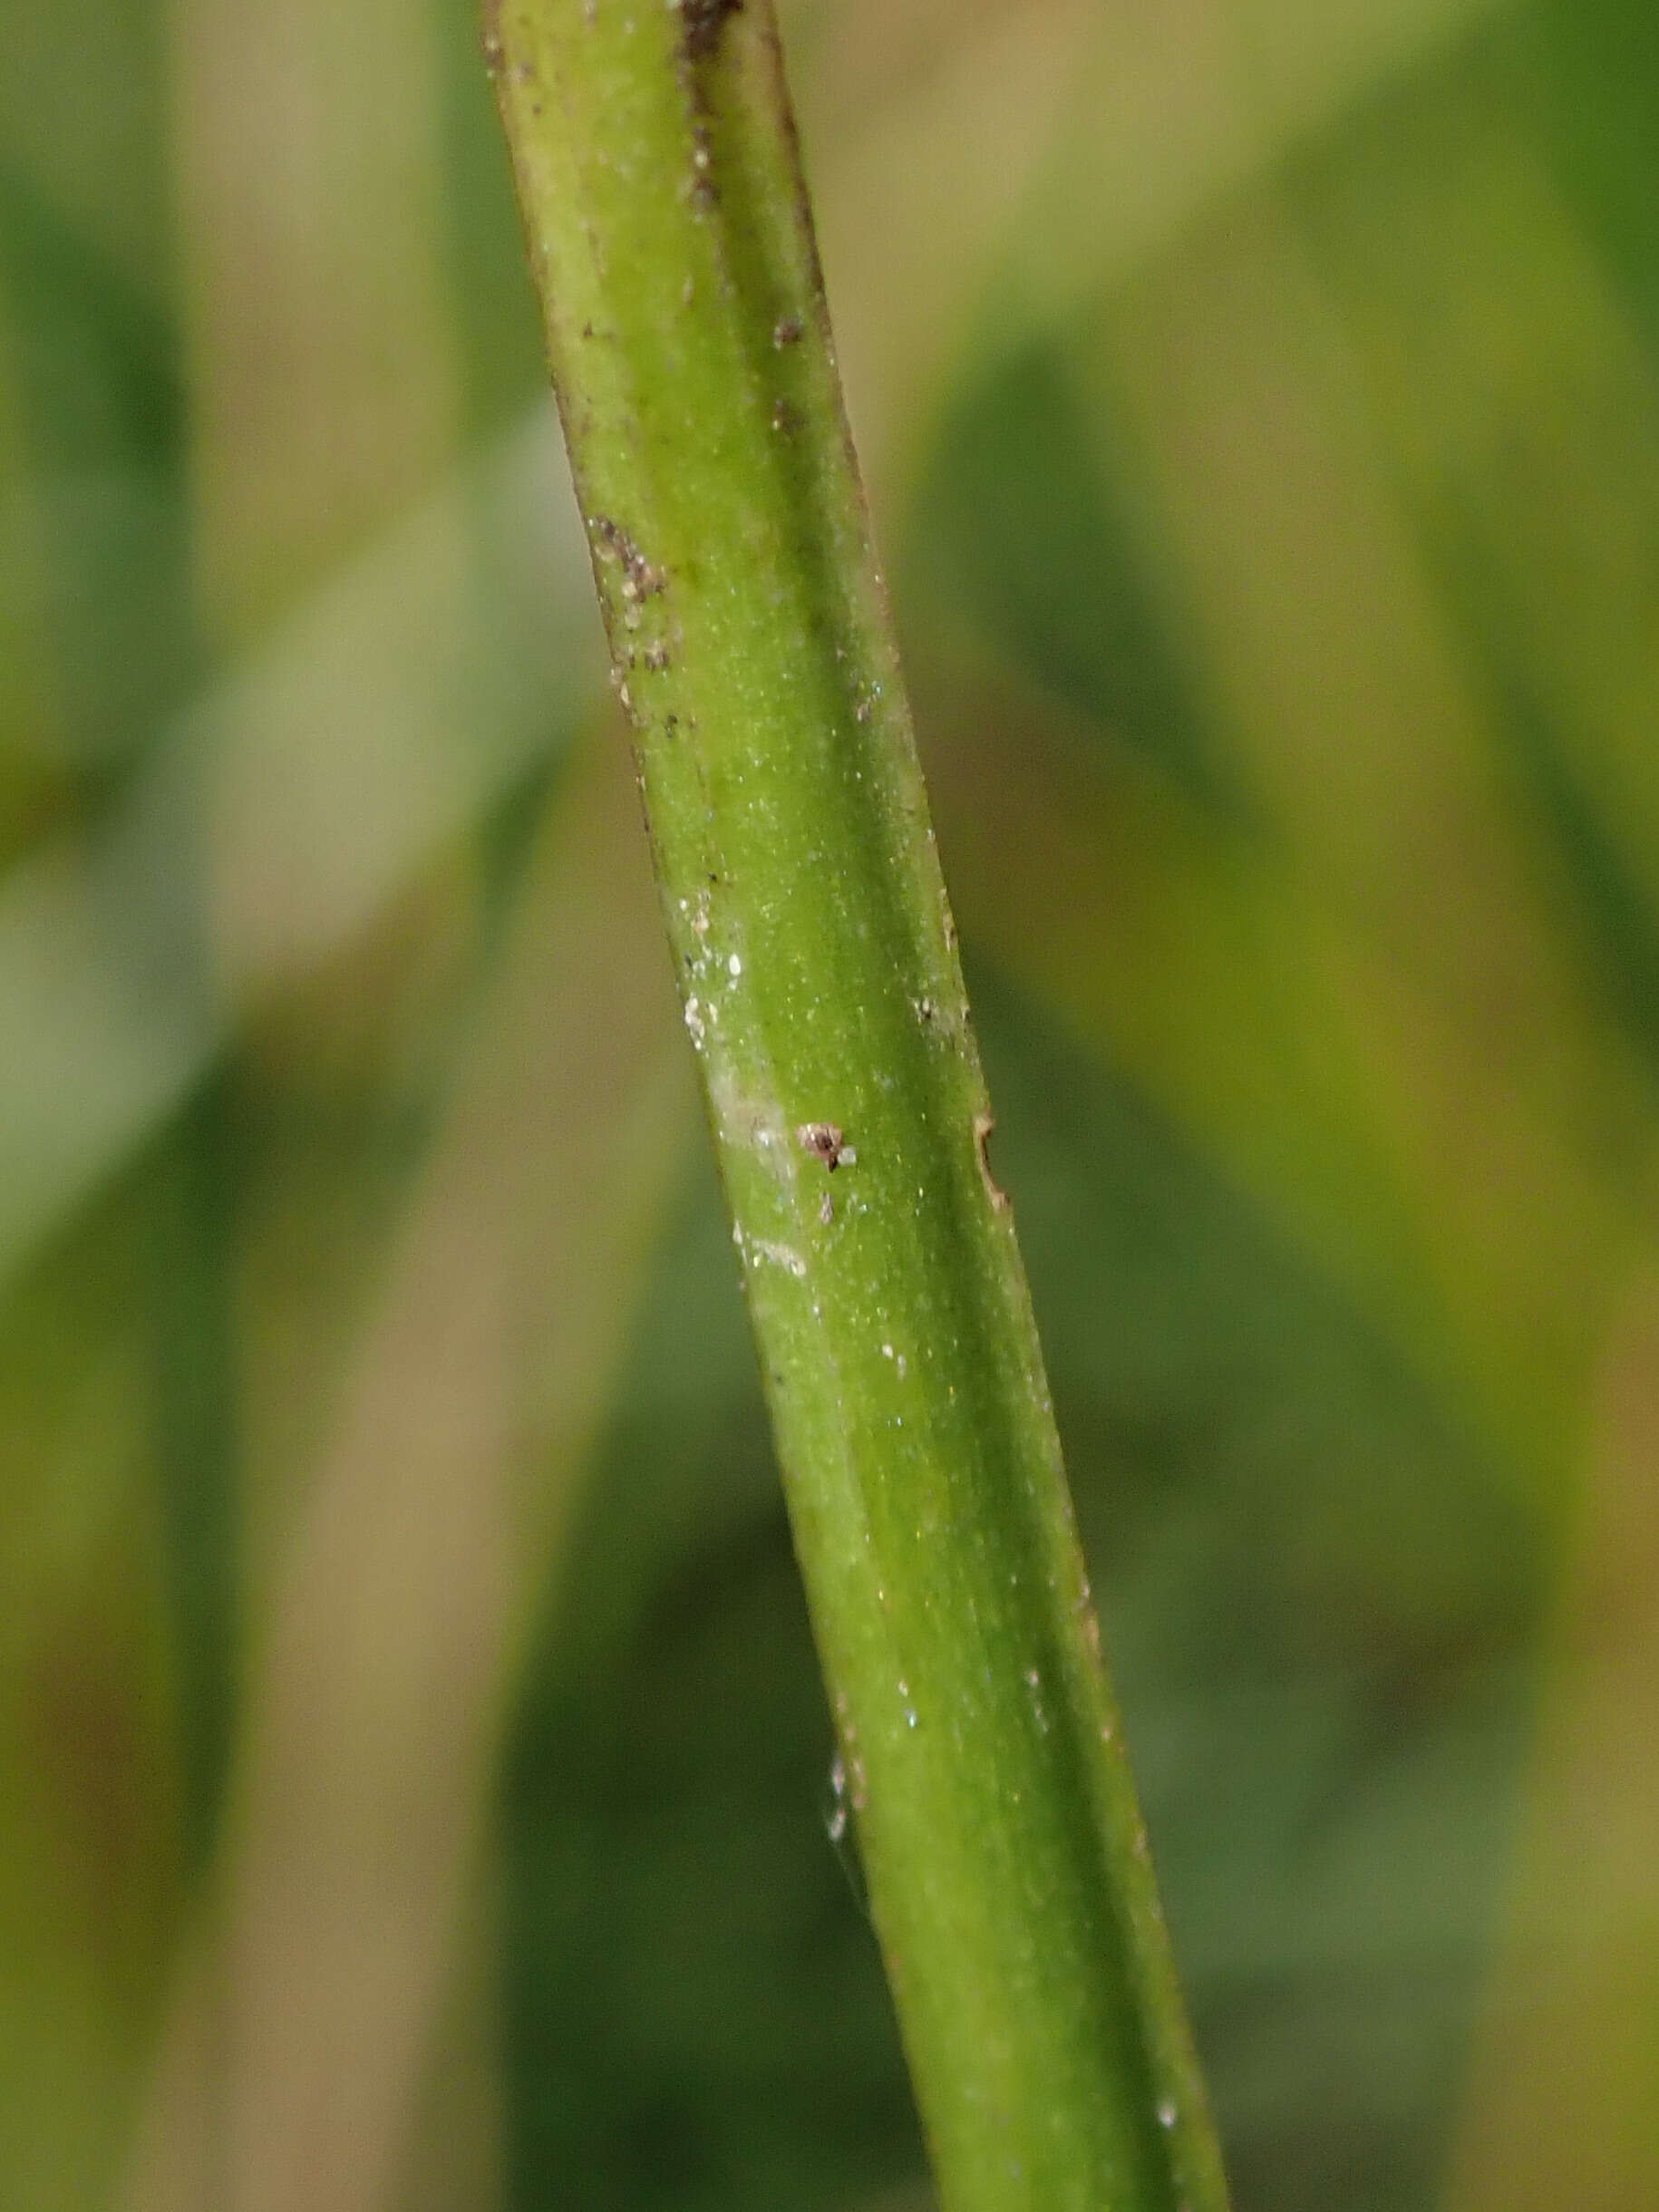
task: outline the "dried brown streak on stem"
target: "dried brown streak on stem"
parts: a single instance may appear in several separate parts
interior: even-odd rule
[[[741,9],[743,0],[679,0],[683,24],[683,49],[687,59],[694,62],[704,59],[717,49],[726,20]]]
[[[1007,1195],[995,1181],[989,1162],[989,1139],[994,1128],[994,1117],[986,1111],[975,1115],[974,1126],[976,1150],[981,1178],[994,1209],[1000,1211],[1006,1210],[1011,1203]]]

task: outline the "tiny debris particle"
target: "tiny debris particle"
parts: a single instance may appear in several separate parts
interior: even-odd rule
[[[779,317],[773,325],[772,339],[775,347],[780,349],[798,344],[803,335],[803,323],[800,315],[791,313]]]
[[[842,1131],[836,1124],[827,1121],[812,1121],[799,1126],[796,1134],[803,1149],[822,1161],[832,1172],[844,1157],[850,1157],[845,1150]]]
[[[786,399],[781,398],[774,403],[771,415],[771,425],[775,433],[792,435],[800,426],[800,412]]]
[[[734,979],[742,975],[742,958],[735,951],[728,957],[727,967],[729,975]]]
[[[833,1200],[830,1191],[826,1187],[820,1197],[819,1210],[819,1222],[827,1227],[833,1223],[834,1212]]]
[[[994,1209],[1003,1211],[1007,1209],[1010,1202],[1006,1194],[996,1183],[991,1170],[988,1153],[989,1139],[994,1128],[994,1117],[987,1111],[980,1111],[975,1115],[974,1130],[977,1159],[982,1179]]]
[[[644,647],[641,657],[644,665],[646,669],[655,672],[665,671],[670,664],[667,646],[660,643],[654,643]]]

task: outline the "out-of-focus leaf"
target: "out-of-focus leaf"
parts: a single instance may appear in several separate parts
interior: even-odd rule
[[[1075,711],[1080,730],[1095,723],[1125,746],[1146,753],[1201,800],[1218,802],[1214,763],[1204,757],[1208,737],[1163,610],[1148,587],[1145,551],[1134,542],[1133,523],[1095,459],[1095,426],[1061,349],[1046,342],[1018,354],[994,357],[985,383],[965,393],[945,422],[907,521],[906,589],[924,601],[932,622],[958,626]]]
[[[231,0],[181,0],[170,18],[184,325],[194,422],[195,548],[205,626],[213,636],[244,648],[332,569],[363,551],[460,459],[457,358],[442,245],[442,136],[433,14],[419,0],[361,0],[344,9],[316,0],[272,0],[252,10]]]
[[[546,401],[546,364],[539,319],[526,262],[506,150],[486,71],[480,66],[479,15],[471,0],[445,0],[434,15],[444,187],[440,218],[440,247],[452,314],[460,424],[469,442],[495,436],[523,413]]]
[[[1524,38],[1518,89],[1528,121],[1541,128],[1561,189],[1615,275],[1617,289],[1640,324],[1650,353],[1659,343],[1659,242],[1646,216],[1659,183],[1659,157],[1650,122],[1659,93],[1659,24],[1642,0],[1546,0],[1519,17]]]
[[[5,167],[109,267],[140,296],[157,306],[169,296],[170,229],[165,15],[147,0],[66,0],[56,10],[7,9],[0,26],[0,137]]]
[[[0,2162],[19,2201],[61,2212],[101,2202],[131,2086],[131,2063],[177,1934],[184,1854],[182,1790],[162,1520],[150,1475],[153,1348],[146,1294],[158,1216],[155,1188],[129,1185],[87,1218],[0,1305]]]
[[[265,1623],[233,1795],[223,1920],[179,1998],[158,2065],[127,2202],[165,2212],[256,2193],[269,2207],[376,2207],[396,2174],[455,1925],[477,1857],[503,1706],[623,1339],[655,1209],[692,1127],[687,1079],[628,779],[606,729],[561,784],[479,1021],[475,1047],[420,1178],[319,1466],[256,1607]],[[205,2175],[200,2197],[176,2194],[181,2171]],[[211,2147],[227,2161],[216,2188]]]
[[[1465,621],[1474,657],[1507,721],[1512,773],[1552,843],[1570,896],[1555,925],[1565,949],[1585,940],[1612,988],[1606,994],[1651,1060],[1642,1111],[1651,1119],[1659,938],[1659,778],[1654,774],[1659,633],[1659,393],[1637,325],[1559,192],[1532,133],[1533,109],[1499,55],[1475,55],[1457,79],[1391,102],[1304,172],[1296,205],[1364,379],[1364,391],[1432,557],[1449,607]],[[1577,1072],[1567,1066],[1573,1111],[1614,1171],[1653,1198],[1650,1145],[1608,1111],[1622,1096],[1615,1069]]]
[[[205,1874],[213,1847],[231,1750],[240,1688],[241,1496],[238,1477],[238,1354],[234,1277],[239,1192],[228,1086],[222,1079],[203,1083],[161,1150],[152,1269],[157,1380],[154,1448],[164,1545],[163,1584],[172,1615],[184,1858],[191,1878]]]
[[[0,443],[0,594],[8,624],[24,629],[34,679],[20,685],[10,669],[0,690],[0,745],[9,774],[57,772],[63,798],[97,793],[112,767],[144,745],[191,678],[193,648],[188,589],[181,400],[170,331],[163,316],[44,201],[24,175],[0,158],[0,383],[4,383],[6,437]],[[33,821],[0,824],[5,850]]]
[[[182,1100],[250,998],[320,960],[379,910],[421,861],[557,744],[594,681],[595,645],[574,529],[553,494],[554,427],[545,412],[512,434],[297,614],[264,653],[189,711],[106,823],[38,853],[0,885],[0,1033],[31,1040],[0,1069],[0,1270],[4,1270]]]
[[[1659,1505],[1652,1475],[1659,1448],[1659,1301],[1652,1278],[1635,1294],[1612,1339],[1599,1389],[1594,1456],[1582,1523],[1548,1641],[1551,1669],[1509,1895],[1505,1938],[1486,2003],[1448,2200],[1470,2212],[1537,2212],[1567,2202],[1598,2212],[1637,2212],[1659,2195],[1659,1781],[1650,1752],[1653,1714],[1659,1699]]]

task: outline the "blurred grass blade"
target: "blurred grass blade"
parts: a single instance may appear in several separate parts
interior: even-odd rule
[[[240,643],[257,635],[295,592],[389,522],[459,451],[459,364],[445,252],[441,107],[435,75],[438,18],[418,0],[361,0],[344,9],[322,0],[272,0],[252,10],[229,0],[181,0],[167,17],[173,79],[175,175],[192,417],[197,570],[204,620],[211,634]]]
[[[132,2212],[243,2202],[353,2211],[386,2204],[480,1835],[508,1701],[624,1344],[647,1255],[692,1121],[625,771],[610,747],[588,742],[563,777],[480,1014],[476,1043],[414,1193],[407,1225],[297,1526],[261,1607],[267,1617],[228,1828],[224,1921],[185,1980],[162,2037],[121,2202]]]
[[[1650,1936],[1659,1914],[1659,1776],[1647,1751],[1659,1691],[1659,1503],[1652,1476],[1659,1452],[1659,1284],[1652,1275],[1631,1285],[1599,1378],[1584,1520],[1561,1593],[1547,1655],[1538,1735],[1510,1874],[1508,1923],[1477,2039],[1446,2201],[1468,2212],[1538,2212],[1560,2204],[1633,2207],[1659,2202],[1659,2133],[1653,2123],[1659,2081],[1659,1954]]]
[[[501,0],[485,24],[620,693],[630,715],[687,1029],[698,1053],[817,1635],[829,1680],[878,1923],[944,2201],[949,2207],[1217,2207],[1226,2194],[1106,1685],[1011,1219],[985,1154],[989,1118],[883,596],[847,436],[771,8],[725,0],[635,9],[607,0]]]
[[[558,748],[589,685],[588,653],[576,623],[575,532],[553,493],[551,423],[538,413],[513,428],[318,591],[170,726],[108,820],[40,844],[0,883],[0,1034],[31,1041],[0,1068],[0,1282],[179,1106],[252,999],[321,962],[369,922],[443,840],[480,817],[510,782]]]

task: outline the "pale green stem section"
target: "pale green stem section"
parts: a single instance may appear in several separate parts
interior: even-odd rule
[[[985,1155],[990,1120],[865,508],[847,434],[772,17],[758,0],[501,0],[484,33],[512,151],[551,359],[623,702],[629,715],[688,1032],[699,1057],[793,1521],[880,1936],[944,2203],[954,2212],[1219,2208],[1226,2197],[1098,1644],[1011,1216]]]

